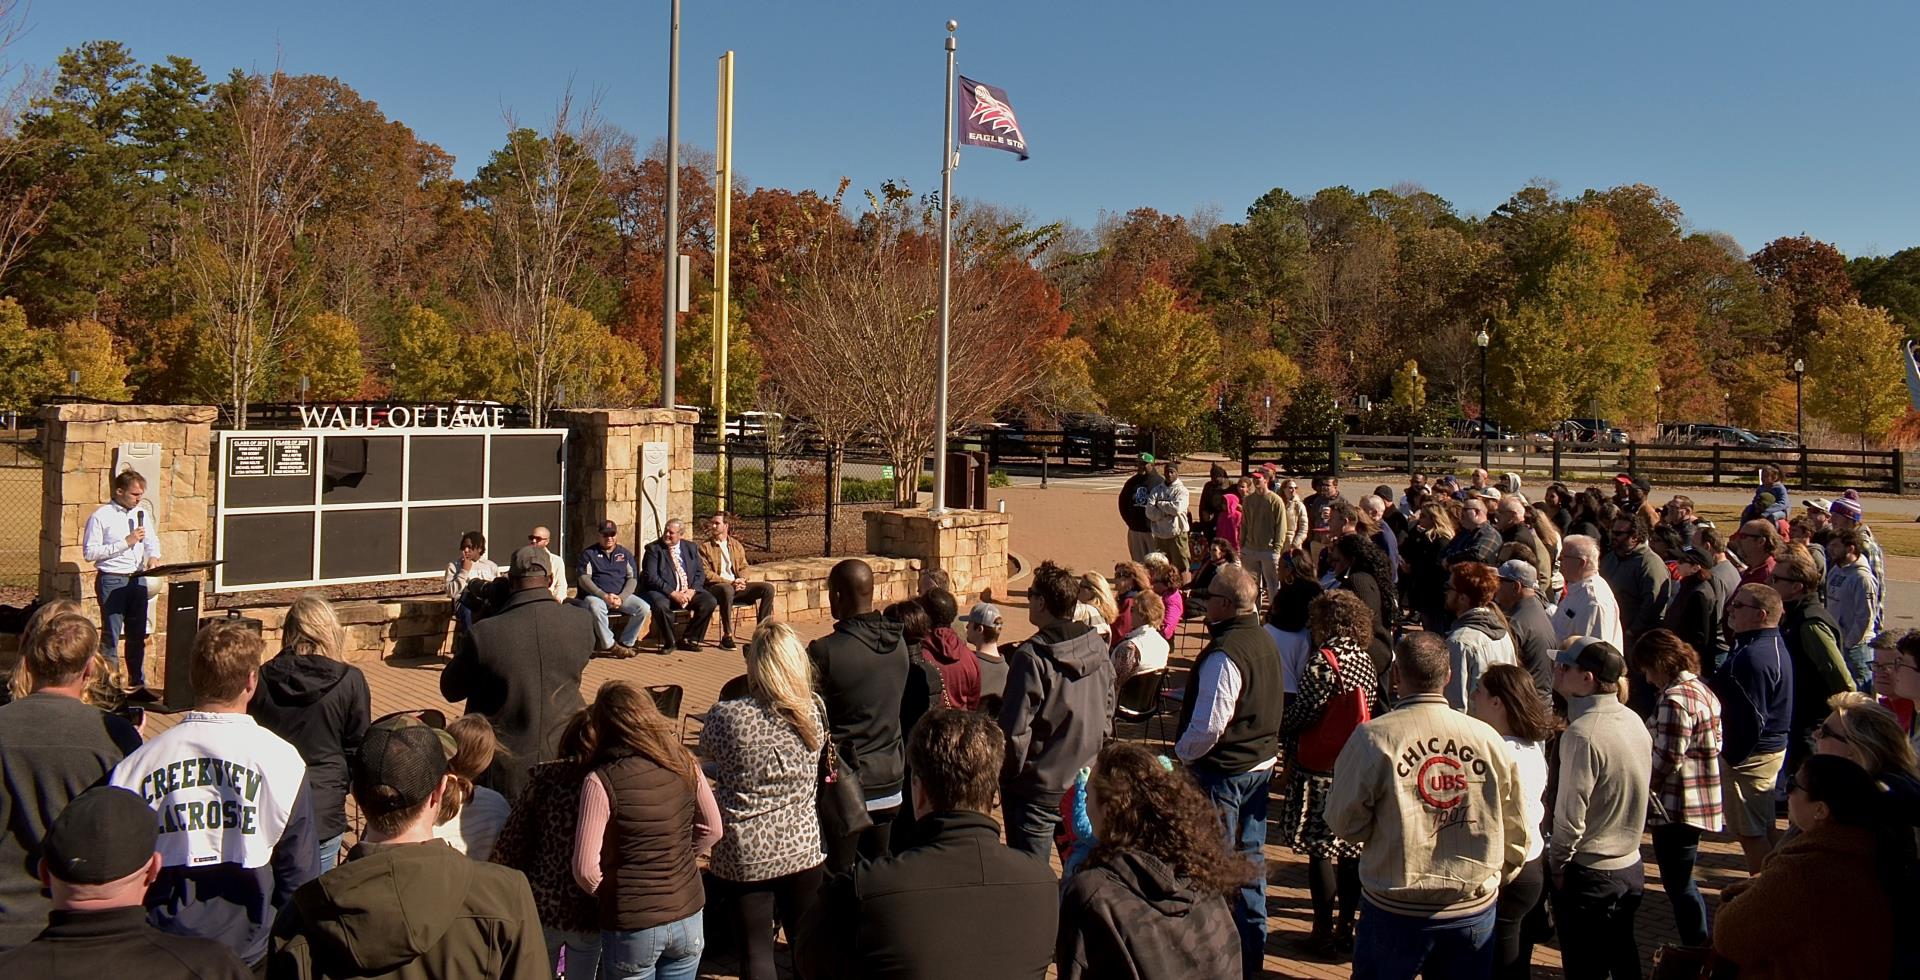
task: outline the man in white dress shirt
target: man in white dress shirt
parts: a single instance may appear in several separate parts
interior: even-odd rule
[[[1586,636],[1605,641],[1618,650],[1624,648],[1624,636],[1617,602],[1607,582],[1599,576],[1599,545],[1594,538],[1584,535],[1572,535],[1564,539],[1561,550],[1561,567],[1567,593],[1551,615],[1557,641],[1562,648],[1573,636]]]
[[[149,510],[142,507],[147,482],[139,472],[129,469],[114,477],[111,501],[95,511],[88,519],[83,530],[83,557],[96,566],[96,591],[103,623],[101,634],[102,652],[110,663],[120,663],[120,642],[124,634],[126,650],[126,678],[134,697],[151,700],[153,695],[145,688],[144,661],[147,626],[148,587],[145,578],[135,577],[140,570],[160,563],[161,553],[158,533]]]

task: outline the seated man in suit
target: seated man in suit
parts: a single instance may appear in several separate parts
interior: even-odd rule
[[[699,650],[709,622],[717,607],[715,597],[705,589],[706,578],[697,547],[683,538],[684,524],[679,518],[667,520],[658,540],[647,545],[642,558],[641,597],[650,607],[659,630],[663,649]],[[693,614],[686,637],[676,636],[672,614],[675,609],[690,609]]]

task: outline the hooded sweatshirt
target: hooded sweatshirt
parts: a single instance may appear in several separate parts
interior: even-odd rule
[[[1009,740],[1002,779],[1003,783],[1029,792],[1063,793],[1082,767],[1089,766],[1111,731],[1116,694],[1114,669],[1103,637],[1086,625],[1060,619],[1041,628],[1033,638],[1012,648],[1008,655],[1009,672],[999,721]]]
[[[939,626],[934,628],[922,642],[921,650],[923,657],[939,671],[948,706],[964,710],[975,710],[979,705],[981,690],[979,663],[973,652],[951,627]]]
[[[1447,636],[1452,672],[1445,691],[1448,702],[1457,710],[1466,711],[1471,696],[1486,670],[1496,664],[1519,664],[1514,643],[1504,619],[1497,611],[1486,607],[1473,607],[1455,618],[1452,630]]]
[[[451,980],[468,977],[534,980],[550,975],[545,943],[527,879],[517,870],[471,860],[438,840],[411,844],[360,844],[353,849],[348,862],[300,889],[275,926],[268,974],[299,979],[333,977]]]
[[[1202,892],[1160,860],[1142,851],[1127,849],[1074,875],[1066,885],[1062,901],[1056,957],[1060,979],[1095,978],[1121,980],[1183,980],[1195,977],[1227,977],[1236,974],[1240,958],[1238,935],[1225,898]]]
[[[909,655],[900,626],[871,611],[837,621],[832,633],[811,642],[807,649],[814,668],[816,689],[826,704],[830,733],[841,759],[858,777],[867,800],[876,801],[899,795],[903,791],[905,766],[901,712],[910,667]]]
[[[258,688],[247,710],[261,726],[294,746],[306,763],[317,837],[323,841],[342,834],[346,828],[344,804],[349,780],[347,757],[358,748],[370,720],[370,692],[361,670],[326,657],[283,651],[260,667]]]

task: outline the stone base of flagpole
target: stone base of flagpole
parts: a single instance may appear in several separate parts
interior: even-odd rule
[[[914,509],[866,511],[867,551],[875,555],[921,559],[923,570],[940,569],[948,572],[957,601],[966,606],[990,590],[998,601],[1003,601],[1009,572],[1008,549],[1010,524],[1008,516],[997,512],[970,510],[949,510],[937,515]]]

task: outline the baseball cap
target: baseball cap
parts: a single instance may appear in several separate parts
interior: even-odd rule
[[[353,795],[363,812],[375,816],[411,810],[425,803],[446,773],[448,757],[454,749],[451,735],[411,714],[399,714],[377,720],[367,730],[352,762],[351,781]]]
[[[52,876],[73,884],[103,884],[127,878],[146,865],[156,851],[157,827],[154,811],[134,791],[102,784],[75,796],[53,821],[42,843],[42,855]]]
[[[1497,574],[1500,579],[1513,582],[1527,588],[1538,589],[1538,573],[1534,565],[1522,559],[1511,559],[1498,566]]]
[[[1830,513],[1834,502],[1825,498],[1817,497],[1805,498],[1803,503],[1805,508],[1809,510],[1815,510]]]
[[[1482,488],[1476,493],[1484,499],[1491,501],[1499,501],[1502,497],[1501,491],[1497,488],[1491,486]]]
[[[962,619],[962,622],[994,629],[1002,628],[1003,620],[1002,614],[994,604],[986,602],[981,602],[974,605]]]
[[[1618,649],[1606,641],[1586,636],[1575,638],[1556,655],[1556,663],[1593,673],[1600,683],[1615,683],[1624,675],[1626,668],[1624,658]]]
[[[1613,482],[1624,486],[1633,485],[1635,481],[1631,475],[1626,473],[1620,473],[1613,478]]]
[[[1138,458],[1139,462],[1149,464],[1155,462],[1155,457],[1153,454],[1144,452],[1139,454]]]
[[[512,556],[508,573],[510,578],[521,579],[533,576],[552,577],[547,550],[541,546],[528,545],[516,550]]]
[[[598,526],[599,533],[604,536],[607,535],[616,535],[618,532],[618,526],[614,521],[603,519]]]

